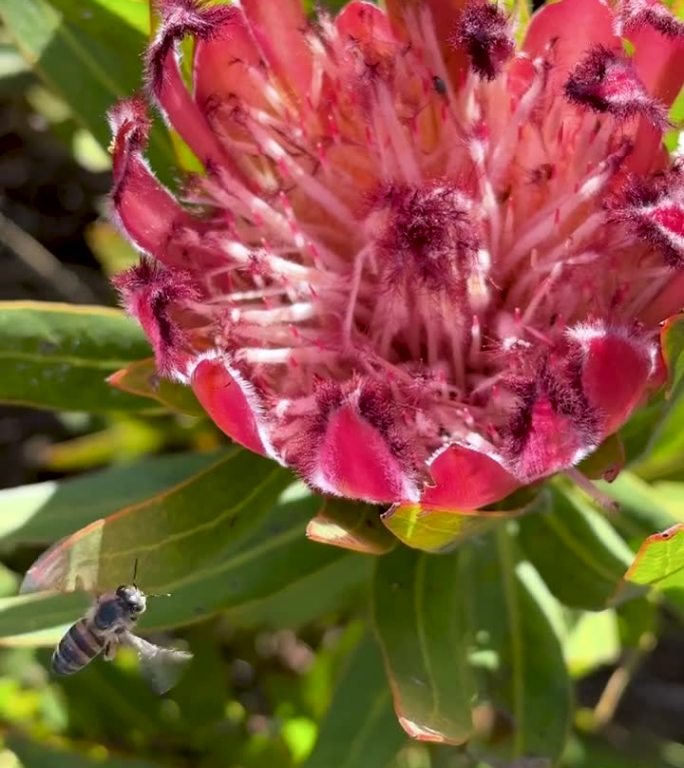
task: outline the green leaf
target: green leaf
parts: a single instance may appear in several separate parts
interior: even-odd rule
[[[614,610],[605,610],[600,612],[588,613],[582,613],[570,630],[564,644],[564,653],[570,673],[577,678],[585,676],[601,666],[615,663],[620,655],[620,639],[616,614]]]
[[[104,590],[129,581],[136,558],[140,559],[140,583],[147,592],[167,592],[195,571],[212,563],[233,543],[256,527],[291,479],[289,474],[275,463],[235,447],[229,451],[211,467],[187,479],[182,483],[140,503],[120,510],[114,514],[94,522],[61,542],[39,558],[25,576],[23,591],[42,589],[72,590],[81,587],[88,590]]]
[[[154,358],[147,358],[132,363],[108,377],[108,384],[124,392],[153,400],[159,403],[172,411],[200,417],[207,415],[190,388],[182,384],[159,378],[156,371]]]
[[[191,478],[199,472],[215,464],[218,458],[217,453],[206,454],[185,453],[174,455],[150,458],[121,466],[116,466],[63,481],[51,481],[0,491],[0,546],[5,549],[18,544],[51,544],[94,521],[108,516],[125,507],[142,502],[159,493]]]
[[[115,390],[106,383],[107,376],[132,361],[149,355],[149,346],[140,328],[120,311],[102,307],[33,302],[0,302],[0,401],[37,407],[94,412],[149,408],[149,401]]]
[[[643,543],[625,575],[625,581],[629,583],[652,587],[667,591],[676,591],[681,593],[684,588],[684,524],[679,523],[662,532],[651,535]]]
[[[684,384],[684,313],[670,318],[663,325],[661,332],[662,353],[667,367],[669,380],[669,391],[671,395],[681,390]]]
[[[524,551],[556,598],[566,606],[591,610],[602,610],[607,606],[621,584],[623,575],[632,558],[632,552],[624,541],[601,515],[595,511],[578,490],[559,482],[545,490],[546,509],[535,514],[526,516],[519,521],[519,538]]]
[[[5,0],[0,6],[0,15],[13,41],[26,60],[48,86],[68,104],[79,123],[91,132],[101,147],[107,149],[111,138],[105,118],[106,110],[118,100],[132,95],[142,84],[142,53],[148,40],[142,28],[142,13],[146,3],[129,0],[93,0],[85,10],[83,3],[75,0]],[[159,128],[152,132],[149,151],[153,164],[163,171],[173,159],[173,150],[166,132]]]
[[[33,647],[43,645],[55,645],[73,621],[85,613],[90,601],[86,594],[75,592],[66,594],[41,592],[0,599],[0,645]]]
[[[334,692],[331,704],[323,720],[313,752],[302,766],[306,768],[384,768],[399,750],[407,739],[397,724],[392,705],[391,692],[384,674],[382,660],[375,640],[367,634],[352,653],[345,670]]]
[[[274,586],[274,592],[256,600],[248,600],[225,610],[226,620],[233,626],[243,629],[268,628],[278,629],[285,628],[296,629],[324,617],[344,611],[351,612],[365,603],[367,589],[372,576],[373,562],[371,558],[352,555],[323,559],[313,572],[300,576],[300,567],[314,559],[314,549],[301,546],[305,559],[283,575],[281,582]],[[299,550],[302,543],[298,542],[291,548]]]
[[[448,552],[461,542],[490,531],[505,518],[511,517],[508,513],[495,512],[481,513],[476,511],[470,514],[448,511],[424,511],[419,504],[402,504],[393,506],[383,517],[383,521],[389,530],[402,542],[408,546],[430,553]]]
[[[396,540],[382,524],[380,517],[380,509],[376,506],[334,498],[328,498],[319,512],[307,527],[307,535],[311,540],[369,554],[382,554],[391,550],[397,544]]]
[[[638,547],[645,536],[668,527],[676,522],[669,510],[667,497],[660,493],[657,488],[630,472],[623,472],[611,483],[598,483],[600,489],[618,502],[620,510],[613,520],[616,527],[634,548]]]
[[[438,557],[422,554],[405,547],[400,547],[378,560],[373,589],[373,608],[375,627],[382,646],[388,673],[394,693],[394,705],[402,727],[412,737],[421,740],[460,744],[468,740],[472,733],[471,701],[474,691],[474,679],[468,664],[468,655],[472,640],[468,618],[468,588],[463,588],[462,559],[459,554]]]
[[[619,606],[617,610],[617,617],[620,642],[623,649],[637,649],[642,651],[651,648],[656,641],[659,622],[661,617],[659,606],[648,595],[639,599],[629,601]]]
[[[668,389],[666,399],[661,405],[658,422],[653,424],[646,449],[630,469],[647,479],[662,477],[680,472],[684,467],[684,431],[682,427],[684,419],[684,315],[676,315],[665,322],[661,331],[661,343],[663,356],[668,372]]]
[[[570,684],[554,615],[557,606],[550,597],[545,586],[532,566],[519,560],[514,539],[507,528],[502,526],[478,546],[471,546],[466,557],[465,580],[461,588],[471,588],[470,602],[476,645],[475,655],[480,663],[480,702],[486,702],[512,724],[512,733],[496,747],[510,759],[541,757],[556,760],[562,751],[566,741],[571,719]]]
[[[44,768],[48,766],[52,768],[160,768],[160,764],[145,760],[112,756],[92,758],[78,752],[56,749],[35,741],[30,741],[24,738],[10,735],[6,744],[19,759],[23,768]]]
[[[337,548],[323,547],[305,539],[306,524],[320,500],[296,485],[288,488],[281,498],[246,537],[235,541],[226,548],[219,562],[200,570],[189,571],[183,580],[170,587],[171,598],[151,601],[140,623],[141,631],[154,631],[196,622],[227,608],[228,618],[234,626],[251,626],[262,623],[277,625],[328,614],[339,606],[337,598],[352,590],[360,590],[369,579],[372,559]],[[12,646],[54,645],[69,625],[83,612],[88,600],[80,593],[58,594],[39,593],[0,600],[0,644]],[[140,562],[139,574],[144,589],[147,585],[145,577],[151,555]],[[107,584],[109,588],[121,582],[120,578]],[[130,572],[122,579],[130,580]]]
[[[439,553],[448,552],[463,542],[495,529],[502,521],[533,512],[538,499],[536,488],[526,487],[515,492],[493,508],[474,510],[445,510],[423,509],[420,504],[398,504],[389,509],[383,516],[383,523],[398,539],[413,548],[428,552]]]
[[[47,0],[70,23],[74,24],[84,31],[90,38],[106,41],[113,47],[123,44],[119,35],[123,32],[136,32],[138,36],[127,39],[129,44],[133,40],[145,42],[150,36],[150,11],[149,0],[89,0],[88,8],[84,9],[83,0]]]
[[[564,748],[570,716],[569,683],[560,642],[552,620],[553,601],[531,565],[518,562],[514,539],[503,524],[494,533],[464,544],[449,556],[433,557],[402,548],[378,560],[374,593],[374,616],[395,698],[395,707],[401,723],[410,735],[423,740],[458,743],[470,738],[477,729],[477,743],[473,746],[478,752],[504,754],[509,759],[540,756],[555,759]],[[497,747],[488,741],[496,736]],[[482,727],[487,720],[494,726]]]

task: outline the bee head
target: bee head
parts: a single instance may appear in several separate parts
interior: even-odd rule
[[[136,614],[142,613],[146,608],[146,596],[137,586],[123,585],[117,588],[116,593],[117,597],[125,604],[127,609],[131,611],[131,613]]]

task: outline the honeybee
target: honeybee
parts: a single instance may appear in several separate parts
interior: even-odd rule
[[[120,645],[132,647],[138,654],[141,664],[141,669],[156,692],[162,694],[169,690],[177,681],[184,667],[192,658],[192,654],[184,651],[162,647],[147,641],[132,632],[139,617],[146,609],[147,595],[135,585],[120,585],[115,591],[101,595],[87,614],[70,627],[56,647],[52,657],[52,670],[59,675],[70,675],[79,671],[102,653],[105,660],[113,659]]]

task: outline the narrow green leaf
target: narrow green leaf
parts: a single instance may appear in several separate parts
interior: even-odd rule
[[[61,636],[61,630],[66,628],[76,618],[84,613],[90,601],[87,595],[75,592],[66,594],[62,593],[40,593],[14,596],[0,599],[0,639],[16,635],[29,635],[49,630],[51,634],[47,638],[47,644],[52,645],[53,641]],[[14,645],[34,645],[32,639],[26,642],[19,640]],[[58,632],[51,633],[56,627]]]
[[[140,328],[121,312],[110,308],[34,302],[0,302],[0,401],[37,407],[96,412],[149,408],[149,401],[114,389],[107,384],[106,377],[132,361],[149,355],[149,346]]]
[[[63,481],[51,481],[0,491],[0,547],[7,548],[20,544],[51,544],[94,521],[108,516],[120,509],[143,501],[190,478],[199,472],[215,464],[219,457],[216,452],[209,454],[186,453],[146,459],[122,466],[116,466]]]
[[[339,606],[337,599],[344,597],[345,591],[360,590],[369,579],[372,559],[337,548],[323,547],[305,539],[306,524],[320,500],[292,485],[249,535],[226,548],[219,562],[202,570],[194,570],[170,589],[171,597],[150,601],[147,612],[140,621],[141,631],[154,631],[193,623],[227,608],[229,619],[234,626],[253,626],[262,622],[273,625],[328,614]],[[83,612],[87,599],[81,593],[57,594],[39,593],[0,600],[0,644],[15,646],[54,645],[69,624]],[[139,575],[143,588],[147,587],[145,576],[149,559],[141,560]],[[116,580],[107,587],[117,586]]]
[[[197,400],[191,388],[182,384],[159,378],[157,374],[154,358],[147,358],[132,363],[107,378],[110,385],[124,392],[153,400],[173,411],[199,417],[206,416],[206,413]]]
[[[308,560],[302,561],[297,569],[292,569],[283,576],[284,580],[274,587],[274,592],[256,600],[249,599],[245,602],[228,608],[224,614],[230,625],[243,629],[267,628],[276,629],[287,628],[296,629],[324,617],[343,612],[358,611],[359,607],[365,604],[373,570],[373,559],[350,554],[334,559],[322,561],[319,568],[299,578],[300,569],[313,555],[313,550],[302,548]],[[299,544],[291,546],[293,550],[299,548]]]
[[[394,693],[394,705],[402,727],[412,737],[420,740],[460,744],[468,740],[472,734],[471,701],[474,690],[474,680],[467,660],[472,638],[469,632],[467,609],[467,589],[457,587],[461,582],[460,557],[456,555],[439,557],[422,554],[405,547],[400,547],[378,560],[373,591],[373,608],[375,627],[382,646],[388,673]]]
[[[140,503],[123,509],[108,517],[96,521],[59,543],[38,559],[26,575],[22,590],[55,589],[72,590],[81,587],[88,590],[104,590],[129,581],[136,558],[140,559],[139,579],[144,589],[153,592],[168,591],[195,571],[209,565],[234,542],[258,526],[262,516],[271,509],[283,488],[291,481],[289,474],[273,462],[236,448],[229,451],[213,466],[187,479],[182,483]]]
[[[146,4],[125,0],[121,2],[94,0],[85,8],[83,3],[75,0],[5,0],[0,6],[0,15],[13,41],[25,59],[47,85],[68,104],[79,123],[91,132],[102,148],[107,149],[111,138],[104,115],[113,103],[134,93],[142,84],[142,53],[147,42],[146,36],[142,30],[140,12],[133,6]],[[163,172],[173,158],[173,151],[167,133],[160,128],[151,132],[150,153],[153,164]]]
[[[545,490],[546,510],[522,518],[519,523],[519,537],[524,551],[556,598],[566,606],[600,611],[606,607],[621,583],[624,572],[632,558],[631,550],[603,517],[597,513],[578,491],[561,482]]]
[[[311,540],[369,554],[382,554],[388,552],[396,545],[397,541],[383,525],[380,516],[380,509],[376,506],[334,498],[328,498],[321,509],[307,527],[307,535]]]
[[[320,727],[319,735],[312,754],[303,764],[304,768],[384,768],[406,741],[406,737],[397,724],[392,705],[391,692],[384,674],[382,659],[375,640],[367,634],[352,653],[345,670],[334,692],[331,704]]]
[[[95,759],[73,751],[52,748],[42,743],[11,735],[6,742],[7,747],[18,757],[21,762],[22,768],[44,768],[48,766],[52,768],[160,768],[160,764],[145,760],[107,755],[103,760],[99,757]]]
[[[494,533],[460,546],[454,553],[436,558],[402,548],[378,560],[374,590],[374,617],[394,695],[397,714],[408,733],[421,740],[457,743],[477,736],[472,748],[486,756],[493,753],[511,759],[541,757],[555,760],[564,747],[570,718],[570,686],[559,637],[554,627],[551,610],[555,605],[534,568],[518,560],[515,541],[503,524]]]
[[[498,734],[500,741],[496,746],[484,744],[481,748],[485,755],[495,751],[508,759],[545,758],[555,761],[564,749],[571,719],[570,684],[559,637],[556,630],[552,611],[555,605],[545,586],[532,566],[519,560],[514,538],[503,524],[492,534],[468,547],[463,556],[461,589],[468,592],[470,621],[476,643],[471,661],[479,668],[479,706],[491,707],[497,719],[510,724],[510,734]]]
[[[337,573],[331,566],[345,562],[344,571],[357,569],[361,580],[370,573],[364,556],[336,548],[323,547],[305,538],[306,521],[311,514],[311,507],[319,501],[307,494],[296,500],[277,505],[252,534],[226,551],[219,564],[193,574],[172,589],[172,598],[158,601],[154,608],[141,624],[144,629],[156,629],[184,625],[228,608],[237,626],[242,612],[265,601],[289,600],[285,592],[311,579],[317,582],[324,595],[330,589],[331,595],[335,588],[327,586]],[[319,604],[326,614],[335,606],[319,598]],[[343,577],[349,580],[349,573]]]

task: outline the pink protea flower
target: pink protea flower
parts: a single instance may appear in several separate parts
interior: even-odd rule
[[[311,486],[326,493],[378,503],[419,504],[423,510],[471,511],[500,500],[517,488],[576,465],[622,425],[660,379],[658,324],[684,305],[684,166],[669,162],[661,144],[668,108],[684,80],[683,26],[655,1],[633,0],[611,6],[601,0],[562,0],[535,13],[519,49],[514,46],[513,21],[498,8],[475,0],[387,0],[387,11],[365,2],[352,1],[336,16],[308,20],[297,0],[250,0],[206,7],[189,0],[163,0],[162,21],[147,58],[149,95],[202,162],[207,173],[189,180],[179,198],[160,185],[142,159],[150,123],[141,99],[126,101],[112,110],[115,212],[124,231],[145,256],[141,264],[116,280],[128,309],[140,319],[154,347],[160,372],[189,384],[214,422],[240,444],[295,469]],[[187,86],[179,68],[179,42],[188,34],[195,39],[192,86]],[[620,33],[629,37],[635,54],[627,56]]]

